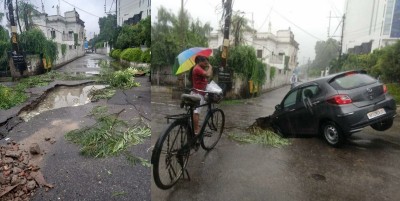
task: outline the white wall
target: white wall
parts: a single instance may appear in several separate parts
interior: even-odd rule
[[[124,21],[128,19],[133,17],[135,14],[139,14],[141,10],[142,12],[142,19],[144,19],[151,14],[151,0],[118,0],[117,10],[118,20],[118,26],[122,26]]]
[[[61,44],[57,44],[58,49],[59,53],[58,54],[58,58],[54,64],[53,63],[53,67],[57,67],[73,60],[85,55],[85,53],[83,45],[77,46],[76,45],[76,50],[74,45],[71,50],[69,45],[68,44],[66,50],[65,55],[62,55]]]
[[[391,15],[386,16],[387,12],[386,9],[388,1],[396,2],[396,0],[346,0],[345,13],[346,15],[344,27],[343,41],[343,45],[342,49],[343,53],[347,53],[349,48],[353,48],[367,42],[373,41],[372,44],[371,51],[375,49],[380,48],[386,46],[386,41],[394,41],[397,39],[392,39],[387,35],[384,34],[385,18],[389,19],[390,23],[393,16]],[[387,43],[391,45],[391,42]]]

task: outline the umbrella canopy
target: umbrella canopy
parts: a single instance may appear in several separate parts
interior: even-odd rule
[[[182,52],[177,56],[175,61],[174,68],[175,74],[177,75],[181,73],[185,72],[191,69],[195,64],[195,57],[199,55],[207,57],[211,55],[212,51],[210,48],[197,47],[193,47]]]

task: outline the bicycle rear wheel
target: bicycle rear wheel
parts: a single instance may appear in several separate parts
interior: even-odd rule
[[[225,118],[223,111],[220,109],[213,109],[209,115],[207,117],[205,121],[206,125],[201,141],[201,145],[203,149],[208,150],[209,150],[213,149],[218,142],[221,137],[223,130],[224,130]]]
[[[164,189],[169,189],[177,182],[184,172],[188,161],[190,151],[190,147],[188,143],[188,136],[189,128],[187,123],[183,121],[175,121],[170,125],[160,137],[157,142],[154,148],[152,157],[153,169],[153,175],[155,183],[159,188]]]

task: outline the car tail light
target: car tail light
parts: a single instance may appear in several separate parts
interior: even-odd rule
[[[333,104],[340,105],[348,104],[352,103],[352,102],[351,98],[347,95],[339,94],[340,95],[336,95],[327,100],[328,102]]]
[[[383,88],[384,93],[387,93],[387,87],[384,83]]]

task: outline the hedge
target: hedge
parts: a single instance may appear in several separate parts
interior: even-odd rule
[[[121,54],[120,58],[127,61],[139,62],[141,61],[142,53],[141,49],[139,48],[128,48],[124,50],[123,50]]]
[[[150,49],[147,49],[147,50],[143,52],[141,59],[142,62],[146,63],[150,63],[151,61],[151,54]]]

